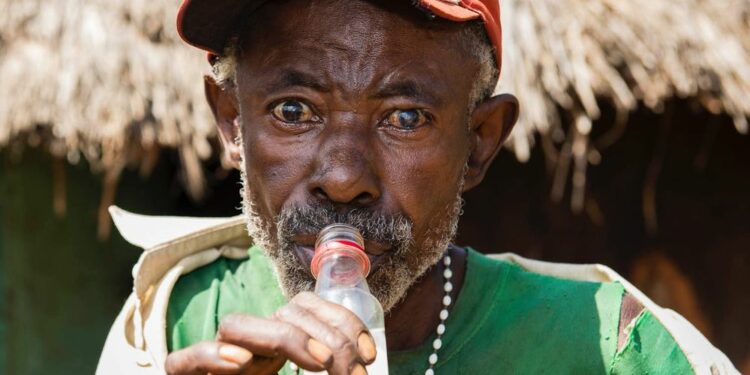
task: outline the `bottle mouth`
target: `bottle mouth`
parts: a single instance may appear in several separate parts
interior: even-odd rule
[[[316,240],[315,247],[317,248],[323,243],[331,240],[348,241],[352,243],[357,247],[364,250],[364,239],[358,229],[350,225],[341,223],[334,223],[325,227],[320,231]]]
[[[329,256],[336,255],[350,257],[361,266],[362,272],[365,277],[369,276],[370,266],[370,261],[362,246],[356,242],[344,239],[336,239],[317,244],[311,264],[311,272],[313,277],[317,279],[322,261]]]

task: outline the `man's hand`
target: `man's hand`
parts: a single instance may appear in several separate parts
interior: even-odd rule
[[[165,366],[167,373],[175,375],[214,374],[275,374],[288,359],[305,369],[313,371],[327,370],[332,375],[366,374],[364,365],[374,362],[376,351],[374,341],[361,320],[349,310],[339,305],[325,301],[312,293],[305,292],[299,294],[268,319],[247,315],[236,314],[225,317],[220,324],[216,341],[199,343],[184,349],[171,353],[167,358]]]

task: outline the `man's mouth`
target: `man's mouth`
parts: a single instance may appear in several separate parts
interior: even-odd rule
[[[306,270],[310,271],[310,267],[315,251],[314,247],[316,236],[314,235],[296,235],[293,239],[294,249],[296,256]],[[376,268],[390,255],[392,247],[378,242],[365,240],[365,252],[370,262],[370,273],[373,273]]]

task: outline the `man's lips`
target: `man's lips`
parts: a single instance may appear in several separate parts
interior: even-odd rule
[[[314,245],[316,236],[312,235],[298,235],[293,238],[295,248],[295,252],[298,258],[304,267],[309,270],[315,251]],[[369,241],[365,240],[365,252],[370,262],[371,274],[390,253],[391,247],[378,242]]]

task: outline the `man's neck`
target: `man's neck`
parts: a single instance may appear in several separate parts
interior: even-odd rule
[[[389,351],[398,351],[411,349],[420,345],[433,333],[440,322],[439,314],[443,307],[442,301],[445,294],[444,287],[445,281],[443,275],[444,267],[442,260],[427,271],[408,291],[406,297],[387,314],[385,318],[387,344]],[[454,304],[463,285],[466,268],[467,253],[465,249],[450,245],[448,252],[452,260],[451,267],[453,274],[451,281],[453,285],[451,296]]]

